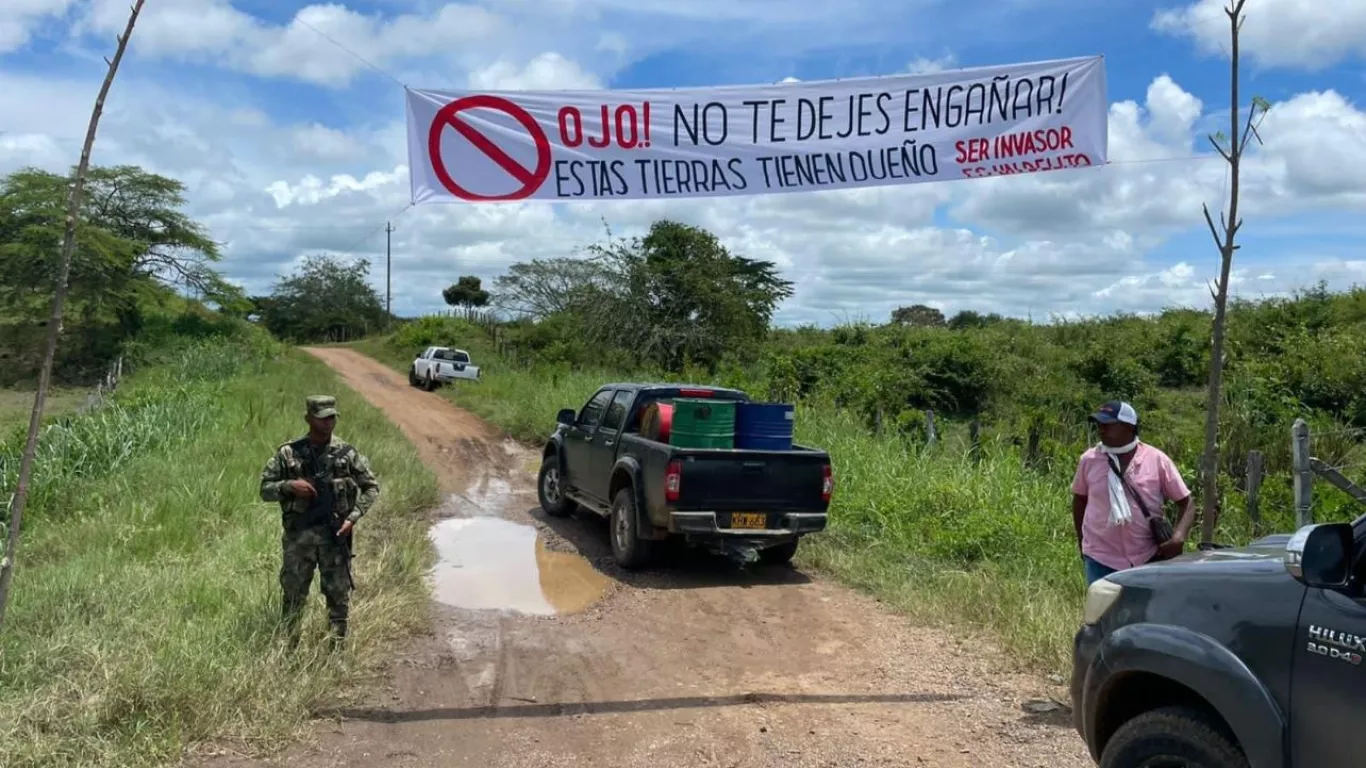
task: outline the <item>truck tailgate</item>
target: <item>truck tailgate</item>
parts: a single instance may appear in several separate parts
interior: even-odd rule
[[[677,449],[673,458],[682,460],[682,472],[678,499],[673,508],[681,510],[734,511],[825,511],[827,504],[822,495],[826,467],[831,462],[825,452],[805,450],[781,451],[717,451]]]

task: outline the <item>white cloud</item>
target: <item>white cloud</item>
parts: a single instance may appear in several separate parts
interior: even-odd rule
[[[364,150],[363,144],[344,132],[318,123],[314,123],[306,126],[297,126],[291,130],[293,149],[303,155],[325,161],[344,161],[361,155]]]
[[[569,89],[597,89],[602,87],[601,81],[595,76],[586,72],[575,62],[569,60],[557,53],[549,52],[538,55],[521,68],[507,60],[500,60],[472,72],[469,78],[470,88],[480,90],[546,90]]]
[[[226,0],[159,0],[146,6],[136,29],[136,56],[215,63],[260,76],[293,78],[330,87],[344,87],[368,65],[382,69],[400,60],[473,51],[502,30],[500,19],[482,7],[449,3],[426,15],[404,14],[386,18],[363,14],[339,4],[310,5],[299,10],[287,25],[271,24],[235,8]],[[109,34],[123,30],[128,12],[126,0],[93,0],[76,32]]]
[[[957,58],[951,53],[946,53],[940,57],[934,58],[918,57],[909,64],[908,71],[915,74],[928,74],[940,72],[957,66]]]
[[[1217,211],[1224,203],[1228,181],[1225,163],[1209,150],[1208,141],[1195,130],[1203,114],[1201,102],[1163,74],[1150,84],[1144,105],[1129,101],[1113,104],[1110,111],[1110,166],[1023,177],[983,179],[968,190],[954,212],[958,217],[1020,234],[1033,234],[1110,228],[1161,236],[1203,223],[1202,203]],[[1303,93],[1273,106],[1259,129],[1266,145],[1251,144],[1242,169],[1242,210],[1246,215],[1280,216],[1308,210],[1327,209],[1358,211],[1366,207],[1366,179],[1351,170],[1366,165],[1366,114],[1335,91]]]
[[[779,316],[783,322],[826,322],[855,315],[882,321],[895,306],[912,303],[1032,316],[1154,309],[1170,303],[1205,305],[1215,260],[1212,248],[1159,261],[1150,254],[1182,231],[1202,235],[1201,203],[1220,207],[1226,177],[1219,159],[1188,160],[1208,147],[1200,135],[1221,105],[1205,104],[1166,75],[1154,78],[1142,100],[1110,105],[1110,167],[962,182],[721,200],[426,206],[408,210],[393,221],[395,310],[406,313],[442,308],[439,288],[463,273],[491,280],[514,261],[568,255],[603,236],[603,218],[617,234],[636,234],[663,216],[708,227],[738,253],[775,262],[798,291]],[[286,120],[263,86],[258,101],[208,86],[197,92],[173,92],[145,78],[155,67],[137,67],[123,75],[106,110],[94,162],[133,162],[186,181],[192,212],[225,244],[225,271],[252,291],[262,290],[306,253],[329,249],[383,261],[384,222],[409,204],[405,125],[398,107],[372,124]],[[671,33],[686,37],[708,23],[704,12],[717,9],[729,19],[762,17],[763,3],[599,0],[499,0],[488,8],[431,3],[427,13],[379,17],[332,5],[310,5],[285,24],[271,24],[234,9],[224,0],[157,0],[137,34],[135,50],[144,57],[209,63],[257,75],[283,74],[331,87],[345,84],[366,66],[301,24],[301,18],[384,69],[423,66],[431,77],[480,89],[596,88]],[[1248,155],[1244,210],[1260,232],[1298,211],[1366,211],[1366,183],[1353,171],[1366,166],[1366,114],[1334,90],[1298,94],[1275,105],[1261,130],[1267,144]],[[99,72],[75,81],[0,73],[0,174],[29,163],[60,171],[74,163]],[[1236,270],[1234,290],[1263,293],[1303,284],[1307,273],[1337,282],[1363,279],[1366,267],[1351,254],[1305,248],[1280,260],[1246,247],[1239,256],[1258,260]],[[815,2],[795,4],[789,21],[837,30],[872,5],[856,1],[843,12]],[[654,15],[638,35],[594,27],[614,6]],[[122,24],[125,0],[93,0],[84,18],[86,32]],[[909,64],[921,72],[959,65],[948,53]]]
[[[1245,21],[1240,37],[1240,48],[1250,53],[1257,62],[1266,66],[1282,66],[1316,70],[1326,68],[1352,57],[1366,57],[1366,4],[1358,1],[1328,2],[1321,0],[1256,0],[1245,5]],[[1192,38],[1204,52],[1227,55],[1230,44],[1230,22],[1225,12],[1229,4],[1226,0],[1199,0],[1181,8],[1157,11],[1151,25],[1158,31]]]
[[[1215,259],[1211,248],[1173,266],[1148,264],[1144,254],[1176,232],[1201,226],[1200,203],[1219,204],[1223,174],[1218,161],[1118,163],[1109,168],[940,184],[728,199],[546,205],[424,206],[402,213],[393,236],[395,308],[407,313],[441,308],[438,288],[463,273],[491,280],[514,261],[566,255],[601,237],[604,218],[618,235],[637,233],[665,215],[709,228],[739,253],[776,262],[798,291],[780,315],[783,322],[829,322],[850,316],[881,320],[897,305],[921,303],[1022,315],[1154,310],[1171,303],[1204,305]],[[263,290],[304,253],[329,250],[383,259],[383,222],[407,206],[409,195],[402,122],[348,130],[319,123],[278,124],[255,104],[220,105],[205,97],[172,97],[153,84],[130,78],[111,102],[96,149],[95,163],[135,162],[186,181],[194,213],[225,243],[225,270],[251,290]],[[1366,210],[1366,182],[1344,171],[1366,163],[1366,116],[1334,92],[1304,94],[1275,105],[1262,130],[1268,146],[1248,158],[1248,216],[1267,217],[1290,208]],[[79,125],[88,107],[89,85],[0,75],[0,114],[22,115],[15,133],[0,135],[0,173],[30,162],[60,170],[74,162],[78,140],[45,136],[49,125]],[[1143,105],[1126,101],[1111,106],[1111,145],[1116,161],[1191,155],[1205,106],[1165,76],[1153,81]],[[1235,273],[1234,290],[1275,291],[1303,283],[1306,270],[1340,282],[1361,278],[1363,267],[1340,256],[1325,254]],[[475,82],[504,87],[594,85],[590,75],[562,56],[545,53],[520,68],[495,64],[471,75]],[[936,212],[948,206],[959,226],[936,227]]]
[[[0,53],[18,50],[28,43],[37,27],[65,14],[75,0],[5,0],[0,6]]]

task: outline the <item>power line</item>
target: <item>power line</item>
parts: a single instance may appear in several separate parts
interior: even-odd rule
[[[315,27],[303,19],[300,15],[296,14],[293,20],[308,28],[343,51],[347,53],[362,63],[392,80],[401,87],[407,88],[406,84],[387,71],[363,57],[351,49]]]
[[[415,203],[410,202],[401,209],[385,219],[385,222],[371,228],[366,234],[359,238],[352,244],[345,249],[341,250],[333,249],[322,249],[343,255],[350,255],[363,243],[371,237],[381,231],[390,226],[393,220],[399,217],[415,206]]]
[[[340,224],[334,225],[303,223],[296,223],[284,220],[265,222],[251,220],[232,223],[222,223],[215,225],[220,227],[261,232],[278,232],[282,233],[320,231],[332,232],[367,231],[373,230],[373,225],[367,223],[363,224]],[[340,213],[345,216],[345,211]]]
[[[1193,161],[1206,161],[1210,160],[1221,159],[1218,154],[1199,154],[1194,155],[1151,158],[1144,158],[1128,160],[1107,160],[1106,165],[1119,165],[1153,163]]]

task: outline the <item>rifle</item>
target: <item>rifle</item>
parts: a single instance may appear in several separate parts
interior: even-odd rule
[[[345,554],[345,565],[349,589],[353,591],[355,587],[351,564],[353,547],[353,531],[344,536],[336,536],[345,520],[336,514],[336,500],[334,480],[330,472],[324,470],[324,463],[319,457],[315,457],[310,468],[310,481],[315,489],[315,497],[310,501],[309,516],[315,520],[326,520],[333,535],[338,538]]]
[[[342,547],[345,553],[345,565],[349,588],[352,592],[356,588],[352,571],[353,548],[354,528],[344,536],[340,537]],[[334,516],[334,534],[339,530],[345,519],[339,519]]]

